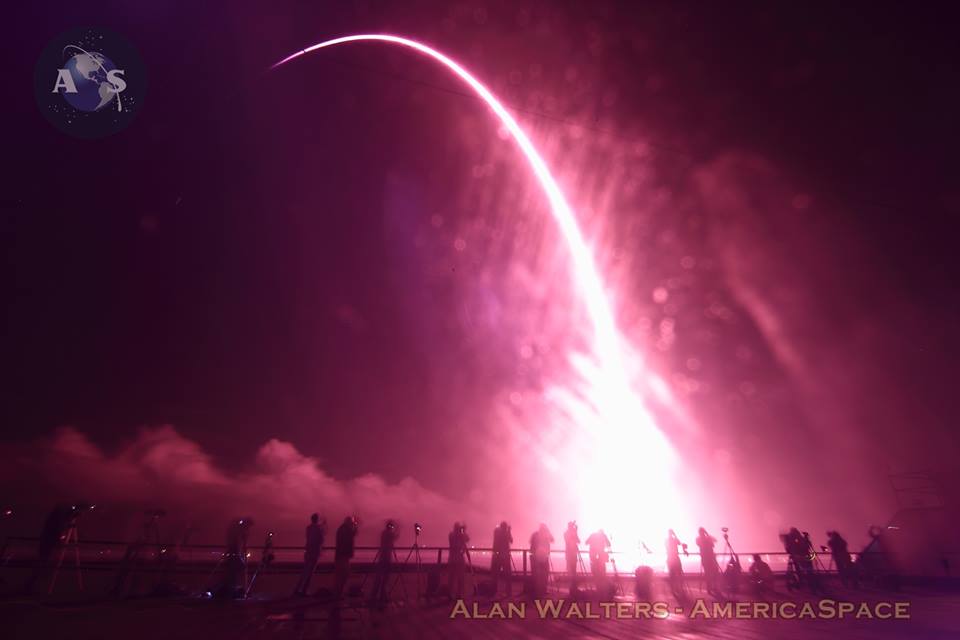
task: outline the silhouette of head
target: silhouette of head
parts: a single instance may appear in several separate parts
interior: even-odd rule
[[[506,521],[502,521],[499,526],[503,529],[507,529],[509,526],[507,522]]]
[[[760,554],[753,554],[752,558],[754,563],[758,563],[762,562],[762,560]]]
[[[319,516],[317,513],[313,513],[310,517],[310,519],[311,523],[316,524],[317,524],[319,520]]]

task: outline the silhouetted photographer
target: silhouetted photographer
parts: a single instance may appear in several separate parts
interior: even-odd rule
[[[856,568],[853,562],[848,547],[847,541],[836,531],[827,531],[826,534],[828,538],[827,546],[828,546],[842,584],[848,587],[852,587],[857,586]]]
[[[470,539],[466,531],[466,524],[455,522],[451,531],[448,536],[449,549],[448,568],[448,586],[450,598],[458,599],[463,597],[468,556],[469,552],[467,546]]]
[[[491,571],[493,582],[493,595],[497,596],[499,583],[502,579],[505,585],[506,595],[510,597],[512,589],[511,583],[512,569],[511,548],[513,541],[511,526],[504,520],[493,532],[493,552],[491,562]]]
[[[686,600],[686,591],[684,583],[682,564],[680,558],[680,551],[681,547],[684,555],[688,555],[688,545],[680,541],[673,529],[670,529],[665,544],[669,582],[673,595],[680,600]]]
[[[819,585],[815,575],[813,562],[814,550],[808,534],[802,533],[796,527],[792,527],[787,533],[779,536],[788,555],[788,565],[786,575],[787,586],[789,590],[795,589],[805,585],[812,591],[819,591]]]
[[[720,594],[720,588],[719,583],[720,571],[718,562],[715,551],[716,539],[708,533],[705,528],[700,527],[695,542],[699,549],[702,568],[706,585],[706,589],[709,594],[716,596]]]
[[[334,596],[338,599],[342,598],[344,589],[348,581],[350,570],[350,563],[355,551],[355,539],[358,533],[359,523],[358,519],[348,515],[336,531],[335,549],[334,570],[335,575]]]
[[[530,540],[531,562],[531,569],[533,584],[533,591],[534,597],[542,597],[546,594],[549,575],[550,549],[554,539],[546,524],[541,523],[538,529],[532,535]]]
[[[319,514],[315,513],[310,516],[310,523],[305,530],[305,547],[303,571],[293,595],[305,596],[319,560],[326,532],[326,521],[320,519]]]
[[[395,544],[399,535],[396,522],[391,519],[386,524],[381,534],[375,569],[376,577],[370,599],[372,603],[382,605],[386,604],[388,595],[387,588],[394,559]]]
[[[609,538],[601,528],[589,536],[586,541],[588,547],[591,572],[594,578],[595,588],[598,593],[604,593],[606,590],[606,567],[609,557],[609,549],[611,545]]]

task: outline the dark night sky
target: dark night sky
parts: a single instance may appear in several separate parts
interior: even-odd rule
[[[108,448],[141,425],[171,423],[230,468],[242,466],[268,437],[288,440],[338,478],[373,471],[392,481],[407,475],[456,495],[472,486],[461,474],[471,433],[451,427],[468,402],[481,403],[497,386],[500,364],[487,362],[465,331],[444,321],[458,307],[457,283],[470,279],[470,261],[438,252],[429,266],[451,272],[454,291],[435,286],[397,241],[413,234],[405,217],[385,210],[384,184],[393,176],[415,176],[423,206],[463,223],[470,211],[455,211],[473,163],[462,151],[458,122],[473,117],[479,138],[497,136],[482,107],[436,67],[401,51],[348,47],[267,76],[259,71],[301,46],[346,33],[388,31],[423,39],[451,53],[513,104],[524,104],[527,92],[559,93],[571,65],[597,81],[549,109],[522,111],[519,118],[545,132],[579,122],[590,136],[608,132],[625,141],[642,128],[662,176],[683,175],[733,149],[758,153],[798,179],[836,214],[834,239],[822,251],[840,254],[849,236],[872,260],[852,267],[853,281],[872,284],[845,297],[850,309],[910,306],[909,320],[889,320],[888,332],[900,337],[890,359],[902,388],[877,391],[908,396],[926,412],[910,429],[916,438],[951,435],[957,417],[952,379],[958,355],[955,224],[960,207],[956,170],[960,79],[954,23],[936,4],[822,3],[711,3],[695,8],[673,3],[377,3],[277,1],[219,8],[188,2],[22,4],[4,41],[4,162],[0,210],[6,326],[0,344],[5,440],[22,444],[69,423]],[[52,36],[79,25],[104,25],[125,35],[140,50],[150,76],[146,106],[129,129],[104,141],[69,140],[41,119],[30,91],[35,58]],[[616,105],[592,115],[588,108],[609,85],[619,90]],[[508,74],[533,65],[542,72],[511,86]]]

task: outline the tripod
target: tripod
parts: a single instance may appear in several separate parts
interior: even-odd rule
[[[250,521],[240,520],[231,524],[228,533],[226,548],[207,578],[208,594],[222,597],[243,598],[247,590],[248,578],[248,565],[247,560],[249,556],[247,544],[247,537]],[[224,580],[213,592],[214,586],[210,581],[220,569],[222,565],[224,569]]]
[[[74,516],[69,522],[66,532],[62,538],[60,554],[56,565],[47,591],[48,595],[52,594],[61,567],[68,547],[73,546],[75,567],[79,588],[83,591],[83,581],[79,550],[78,530],[76,518]]]
[[[735,594],[738,590],[742,570],[738,557],[729,541],[729,535],[725,527],[723,533],[725,544],[724,553],[729,556],[727,566],[724,572],[727,583],[727,588]]]
[[[584,576],[589,575],[587,570],[584,562],[582,558],[582,552],[578,547],[577,554],[577,571]]]
[[[369,577],[370,573],[369,571],[364,573],[363,579],[360,584],[360,589],[361,595],[364,591],[364,588]],[[380,550],[378,549],[374,557],[372,564],[375,568],[378,564],[378,561],[380,557]]]
[[[126,591],[133,591],[136,584],[137,575],[143,564],[142,552],[149,546],[156,545],[156,560],[159,565],[162,561],[162,547],[160,539],[159,518],[164,514],[158,511],[147,513],[140,537],[128,546],[112,591],[113,595],[121,595]]]
[[[620,576],[615,559],[611,553],[610,557],[610,561],[613,567],[615,579],[615,583],[616,587],[615,593],[619,593],[622,597],[624,594],[621,581]]]
[[[511,571],[509,576],[506,581],[507,585],[507,593],[508,597],[513,597],[513,590],[512,586],[514,578],[517,574],[516,564],[512,552],[508,551],[507,554],[509,558]],[[523,589],[523,585],[521,585],[521,593]]]
[[[233,598],[246,596],[247,588],[243,585],[247,585],[247,566],[246,559],[244,554],[225,551],[221,555],[214,567],[211,571],[206,580],[207,590],[211,595],[215,595],[225,593],[224,589],[230,589],[234,594],[227,596]],[[228,582],[225,582],[218,588],[216,584],[212,583],[213,578],[218,572],[225,562],[228,563],[226,568],[227,576],[235,576],[240,578],[241,585],[238,589],[234,590]],[[242,571],[242,575],[236,575],[240,573],[237,569],[238,565]]]
[[[821,553],[830,553],[830,558],[828,562],[828,566],[823,570],[829,573],[834,569],[834,558],[832,552],[829,551],[827,547],[821,545]],[[822,562],[820,562],[820,566],[823,567]],[[839,567],[837,567],[838,573],[839,571]]]
[[[552,563],[549,550],[546,550],[542,548],[531,548],[529,552],[530,558],[530,577],[529,588],[534,597],[542,597],[548,595],[551,590],[551,582],[555,579],[552,568]]]
[[[215,586],[212,581],[220,568],[227,557],[227,552],[222,552],[218,560],[204,582],[202,583],[205,590],[212,592]]]
[[[394,564],[399,565],[399,561],[394,548],[390,550],[392,561],[381,563],[382,554],[382,550],[378,549],[373,562],[375,576],[373,592],[371,594],[369,600],[371,604],[375,604],[379,601],[384,604],[388,599],[392,589],[388,589],[390,566]],[[360,586],[360,592],[363,593],[363,589],[370,574],[369,572],[365,574]],[[405,598],[408,597],[405,585],[401,585]]]
[[[268,532],[263,548],[258,566],[248,584],[244,592],[244,598],[249,598],[251,592],[258,576],[271,564],[274,558],[273,547],[273,532]]]
[[[810,550],[810,554],[814,563],[815,567],[820,571],[825,573],[830,572],[828,568],[824,566],[819,554],[815,550],[811,544]],[[831,569],[833,565],[833,560],[832,555],[829,561]]]
[[[471,589],[474,596],[476,596],[478,591],[474,568],[472,563],[472,559],[468,548],[464,550],[467,566],[470,577],[471,585]]]
[[[731,558],[737,558],[737,555],[733,549],[731,544],[729,540],[729,534],[724,530],[723,539],[724,537],[725,547],[723,553]]]
[[[552,563],[552,557],[548,553],[547,560],[547,574],[548,578],[547,583],[547,592],[548,596],[551,591],[555,592],[559,590],[557,583],[558,580],[553,570]]]
[[[821,576],[817,573],[826,575],[827,571],[815,549],[814,545],[809,541],[809,537],[807,537],[811,567],[811,586],[814,592],[821,592],[822,588],[821,583]]]
[[[183,535],[172,550],[168,547],[161,548],[158,560],[160,568],[159,579],[154,583],[153,595],[170,595],[183,593],[183,589],[174,580],[173,573],[184,549],[187,545],[194,530],[189,524],[184,531]]]
[[[582,556],[582,551],[577,547],[576,560],[574,564],[572,573],[569,572],[569,563],[568,568],[570,587],[570,593],[572,594],[579,589],[580,575],[585,577],[588,575]]]
[[[420,527],[415,527],[415,540],[413,544],[410,548],[401,566],[406,567],[409,563],[411,557],[414,557],[415,563],[416,593],[418,602],[422,596],[421,585],[422,561],[419,542],[419,538],[421,531]],[[388,593],[388,597],[391,596],[398,583],[402,583],[402,576],[399,570],[396,578]],[[406,599],[408,596],[405,585],[401,584]]]
[[[818,573],[825,573],[826,571],[807,532],[803,532],[803,536],[807,549],[807,556],[805,559],[805,568],[808,575],[809,585],[812,591],[816,593],[821,591],[820,578]]]

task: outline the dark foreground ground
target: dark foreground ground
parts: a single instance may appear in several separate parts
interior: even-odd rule
[[[614,608],[609,619],[582,619],[569,609],[570,599],[565,599],[559,618],[541,618],[533,601],[515,595],[509,602],[526,602],[526,618],[478,619],[450,618],[455,606],[445,598],[416,598],[417,588],[413,574],[393,584],[391,603],[384,608],[368,607],[361,598],[352,598],[336,606],[320,597],[292,598],[293,574],[269,574],[258,580],[252,597],[244,601],[207,599],[197,590],[194,595],[170,597],[106,597],[111,575],[87,572],[83,592],[76,589],[75,574],[63,573],[52,596],[16,594],[9,579],[0,606],[2,638],[69,638],[73,640],[117,638],[144,639],[198,638],[204,640],[258,638],[539,638],[554,640],[581,638],[788,638],[960,638],[960,593],[954,588],[909,585],[894,593],[870,588],[853,590],[828,582],[825,595],[789,594],[780,586],[764,599],[771,602],[797,602],[817,602],[822,598],[866,604],[874,612],[877,602],[908,602],[910,619],[855,619],[851,613],[842,619],[709,619],[693,613],[696,600],[702,597],[709,610],[716,600],[701,591],[697,579],[689,580],[690,599],[678,614],[679,603],[668,591],[662,579],[656,579],[649,601],[667,601],[670,613],[665,619],[617,619]],[[490,614],[493,598],[467,598],[466,611]],[[623,595],[615,596],[617,602],[635,602],[630,579],[622,578]],[[586,614],[586,602],[591,602],[591,615],[604,614],[597,600],[581,600],[579,613]],[[316,575],[312,589],[329,586],[330,575]],[[557,584],[549,597],[556,601],[567,596],[563,584]],[[351,584],[359,586],[364,576],[355,574]],[[753,600],[742,593],[735,601]],[[368,592],[373,583],[370,577],[364,585]],[[506,613],[506,598],[498,600]],[[883,614],[894,610],[881,608]]]

